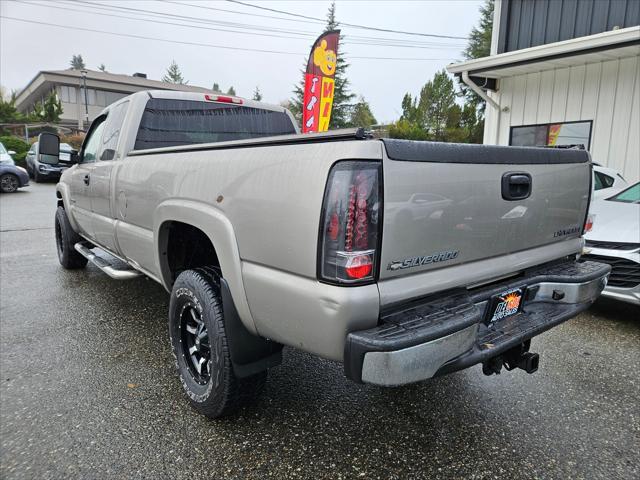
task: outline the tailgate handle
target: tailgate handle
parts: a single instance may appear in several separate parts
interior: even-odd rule
[[[502,198],[509,201],[526,199],[530,196],[531,192],[532,179],[530,174],[523,172],[507,172],[502,177]]]

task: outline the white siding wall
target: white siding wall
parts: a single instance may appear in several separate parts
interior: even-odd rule
[[[515,126],[543,123],[586,120],[593,120],[590,150],[594,161],[621,171],[629,181],[635,182],[640,179],[640,56],[527,74],[500,79],[498,95],[494,95],[503,108],[509,106],[508,112],[501,112],[499,117],[491,107],[487,107],[487,127],[485,131],[485,143],[509,144],[510,127]]]

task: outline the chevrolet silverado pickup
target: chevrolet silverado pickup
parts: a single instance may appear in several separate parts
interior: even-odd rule
[[[123,280],[143,275],[160,283],[170,294],[169,335],[181,384],[195,409],[211,417],[222,416],[256,394],[263,386],[268,369],[280,363],[284,344],[344,364],[344,374],[353,381],[391,387],[428,379],[479,364],[487,375],[517,368],[534,373],[540,357],[530,350],[531,338],[586,310],[605,287],[610,266],[580,259],[592,188],[592,164],[586,151],[451,144],[373,138],[359,129],[300,135],[290,113],[282,108],[228,96],[153,91],[136,93],[111,105],[92,123],[75,165],[64,171],[57,186],[56,243],[60,262],[65,269],[79,269],[90,261],[113,278]],[[43,159],[55,165],[59,149],[57,136],[42,134],[40,146]]]

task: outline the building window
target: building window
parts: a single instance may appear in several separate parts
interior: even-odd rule
[[[63,85],[57,87],[58,95],[61,102],[70,103],[76,103],[76,88],[74,87]]]
[[[87,89],[87,101],[88,105],[96,105],[96,90],[94,89]]]
[[[592,121],[580,121],[578,122],[572,122],[556,123],[511,127],[510,145],[515,146],[553,146],[582,145],[585,149],[589,149],[590,143],[592,125]]]
[[[126,94],[116,93],[117,92],[104,91],[105,99],[105,106],[107,106],[127,96]]]
[[[105,98],[105,92],[101,90],[96,90],[96,104],[99,106],[103,107],[107,106]]]

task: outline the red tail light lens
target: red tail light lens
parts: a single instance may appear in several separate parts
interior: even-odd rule
[[[380,177],[380,164],[373,162],[348,161],[335,164],[330,173],[325,193],[319,243],[320,253],[319,277],[323,280],[335,283],[359,283],[375,280],[379,235],[379,213],[381,208]]]
[[[593,227],[595,216],[594,214],[588,214],[585,223],[583,231],[583,235],[584,234],[591,231]]]

